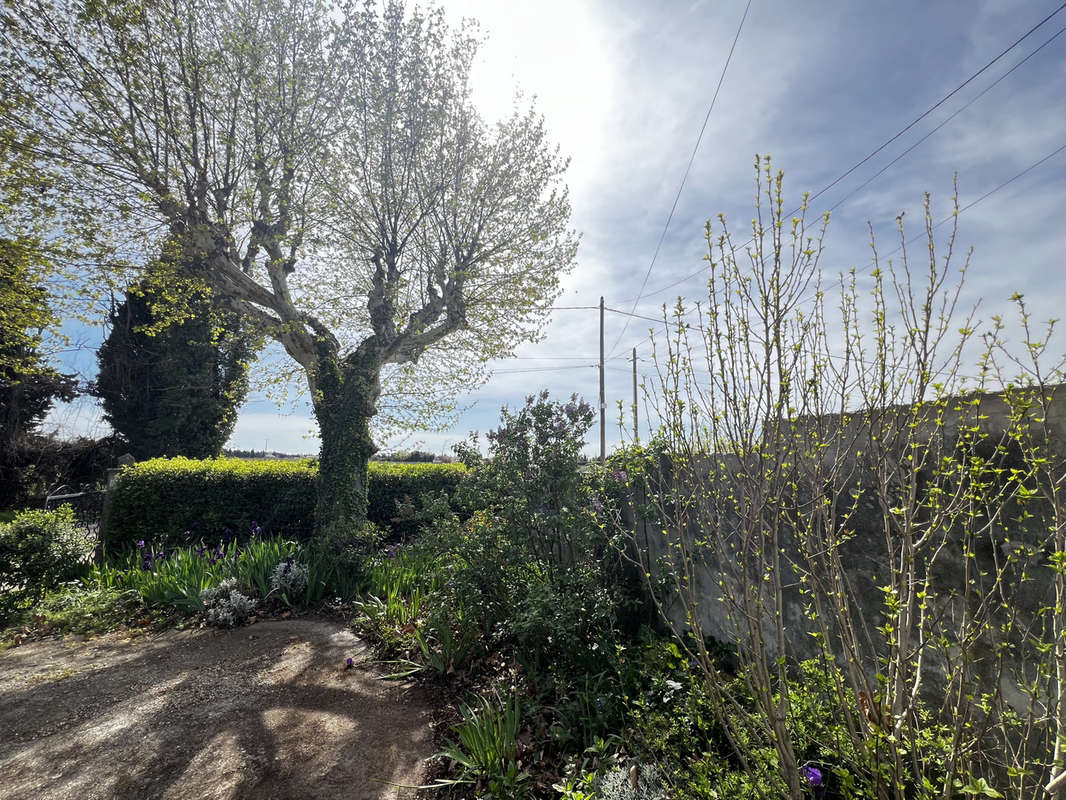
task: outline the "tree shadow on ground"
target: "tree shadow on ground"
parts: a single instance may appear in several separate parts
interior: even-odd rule
[[[355,636],[335,623],[318,620],[271,621],[232,631],[169,632],[147,641],[125,641],[113,636],[81,643],[61,639],[21,646],[0,656],[0,782],[7,798],[310,798],[343,797],[367,800],[390,800],[414,795],[394,785],[419,783],[422,762],[432,751],[430,712],[417,690],[382,682],[364,667],[345,669],[346,658],[363,661],[368,652]]]

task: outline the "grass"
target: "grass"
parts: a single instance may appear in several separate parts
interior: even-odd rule
[[[72,634],[97,635],[123,628],[173,622],[173,615],[147,610],[138,592],[105,585],[89,577],[83,582],[66,584],[49,593],[33,607],[17,612],[8,619],[0,638],[0,650],[15,646],[26,633],[43,634]]]
[[[518,739],[522,716],[518,694],[509,699],[478,697],[472,704],[459,707],[461,722],[453,728],[459,739],[443,749],[440,755],[454,762],[459,772],[459,777],[441,784],[473,783],[486,784],[492,796],[515,798],[525,796],[523,784],[530,776],[520,768],[518,762]]]

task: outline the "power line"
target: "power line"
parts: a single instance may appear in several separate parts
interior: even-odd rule
[[[879,146],[864,158],[851,167],[809,198],[808,203],[823,194],[894,142],[949,99],[1000,60],[1041,27],[1066,8],[1066,1],[977,71],[939,100],[914,120]],[[637,303],[642,297],[650,297],[673,288],[703,273],[705,269],[701,268],[685,277],[645,294],[643,289],[634,304],[634,311]],[[1057,33],[1016,65],[1008,74],[1045,46],[1060,34]],[[795,208],[788,216],[793,215],[802,208]],[[742,247],[753,242],[753,238],[748,240]]]
[[[491,370],[492,375],[505,374],[517,374],[559,371],[592,368],[599,367],[594,363],[585,364],[570,366],[544,367],[534,367],[510,369]]]
[[[879,153],[886,147],[906,133],[918,123],[991,67],[1033,33],[1066,8],[1066,1],[1004,50],[906,126],[875,149],[868,155],[839,176],[808,200],[813,200],[823,194]]]
[[[1066,150],[1066,142],[1054,150],[981,195],[974,200],[959,208],[957,212],[947,215],[932,226],[934,230],[942,226],[957,216],[975,207],[989,197],[995,194],[1062,153]],[[912,244],[922,238],[924,234],[918,234],[878,258],[886,258],[898,252],[907,245]],[[863,266],[863,270],[875,265],[876,261],[872,259]],[[640,347],[647,344],[650,340],[646,338],[633,346]],[[798,302],[804,302],[807,298]]]
[[[1057,38],[1066,31],[1066,27],[1062,27],[1038,47],[1018,62],[996,80],[946,118],[917,141],[897,156],[880,170],[836,202],[828,211],[833,212],[846,201],[879,177],[936,133],[987,93]]]
[[[594,360],[598,357],[594,355],[578,356],[553,356],[549,355],[543,356],[534,355],[530,356],[513,356],[501,357],[497,360],[505,360],[509,361],[514,360],[572,360],[587,361]]]
[[[654,318],[605,306],[604,311],[635,318],[642,319],[654,322],[663,322],[663,319]],[[599,310],[599,306],[547,306],[540,309],[544,310],[554,311],[561,310]]]
[[[633,307],[630,313],[635,312],[654,266],[677,207],[682,192],[690,172],[721,88],[751,5],[751,0],[747,4],[726,60],[724,64],[713,96],[675,197],[665,225],[657,244],[650,263],[643,280],[640,292],[633,303]],[[613,355],[615,349],[627,330],[629,324],[628,319],[607,355]]]

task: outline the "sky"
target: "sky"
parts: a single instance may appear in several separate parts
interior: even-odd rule
[[[795,3],[790,0],[752,0],[714,105],[710,105],[747,6],[746,0],[679,2],[541,0],[537,3],[503,3],[496,0],[451,0],[442,4],[451,19],[475,18],[486,38],[472,74],[475,103],[490,121],[509,112],[516,89],[534,101],[562,152],[571,159],[567,177],[573,210],[572,227],[582,235],[575,269],[565,279],[556,307],[598,305],[655,318],[682,296],[691,303],[706,295],[705,223],[723,213],[734,232],[744,233],[753,215],[754,157],[766,153],[785,174],[786,205],[797,206],[804,191],[815,195],[809,214],[833,210],[821,265],[828,275],[870,266],[869,223],[884,253],[897,246],[896,217],[903,212],[908,236],[921,234],[923,192],[930,193],[936,220],[949,216],[955,178],[962,207],[956,248],[974,248],[962,304],[979,303],[978,319],[1005,312],[1012,292],[1024,293],[1036,321],[1059,315],[1066,296],[1066,52],[1066,8],[855,170],[844,176],[1059,7],[1058,0],[989,0]],[[598,393],[598,311],[553,310],[544,340],[519,347],[514,358],[491,363],[491,380],[457,399],[461,410],[443,431],[418,432],[379,443],[384,449],[424,449],[443,454],[472,431],[496,428],[500,406],[518,406],[526,395],[546,389],[559,400],[577,392],[594,404]],[[240,411],[230,448],[316,453],[316,426],[304,401],[281,405],[254,391]],[[612,312],[606,315],[608,449],[619,441],[616,404],[632,400],[631,348],[637,347],[639,380],[652,373],[648,330],[662,325]],[[47,424],[63,433],[106,433],[97,408],[84,401],[54,410]],[[91,379],[98,331],[84,329],[63,364]],[[598,451],[598,432],[593,430],[587,452]]]

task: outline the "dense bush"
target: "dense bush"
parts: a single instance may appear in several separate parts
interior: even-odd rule
[[[314,500],[314,468],[310,462],[246,461],[235,459],[197,460],[176,458],[149,460],[124,470],[110,493],[104,526],[107,547],[128,546],[139,540],[153,540],[158,545],[184,544],[193,539],[237,538],[243,542],[256,524],[269,534],[278,534],[300,539],[308,537],[312,529]]]
[[[407,536],[415,534],[423,520],[418,518],[412,519],[398,518],[398,508],[405,500],[417,501],[421,495],[446,493],[449,497],[454,495],[465,471],[463,464],[449,463],[372,463],[369,468],[368,507],[368,518],[370,522],[390,529],[394,536]]]
[[[280,535],[299,540],[309,538],[313,525],[316,467],[313,461],[245,461],[236,459],[196,460],[179,458],[148,460],[124,471],[111,493],[105,524],[107,546],[130,546],[134,541],[151,539],[161,544],[184,544],[192,540],[224,538],[244,541],[255,526],[268,535]],[[413,533],[418,523],[411,521],[392,522],[397,515],[397,503],[405,498],[416,499],[423,493],[454,492],[464,468],[455,464],[375,464],[370,465],[369,520],[381,526],[393,526],[394,536]]]
[[[490,652],[518,666],[531,709],[551,709],[529,721],[550,743],[546,752],[579,752],[622,727],[618,668],[624,652],[625,632],[633,628],[632,598],[617,578],[622,557],[600,518],[608,510],[610,475],[581,466],[580,451],[593,417],[591,407],[575,398],[558,404],[542,392],[514,411],[503,411],[501,427],[488,435],[489,457],[480,456],[476,445],[456,448],[469,468],[458,493],[458,504],[474,511],[467,520],[442,515],[421,534],[414,548],[434,555],[437,580],[425,602],[427,620],[417,634],[426,638],[430,647],[419,645],[427,664],[460,663],[472,653]]]
[[[36,600],[48,590],[62,582],[74,579],[85,572],[87,558],[93,544],[84,530],[76,526],[73,510],[68,505],[52,511],[29,511],[20,513],[10,522],[0,526],[0,615],[25,602]]]

